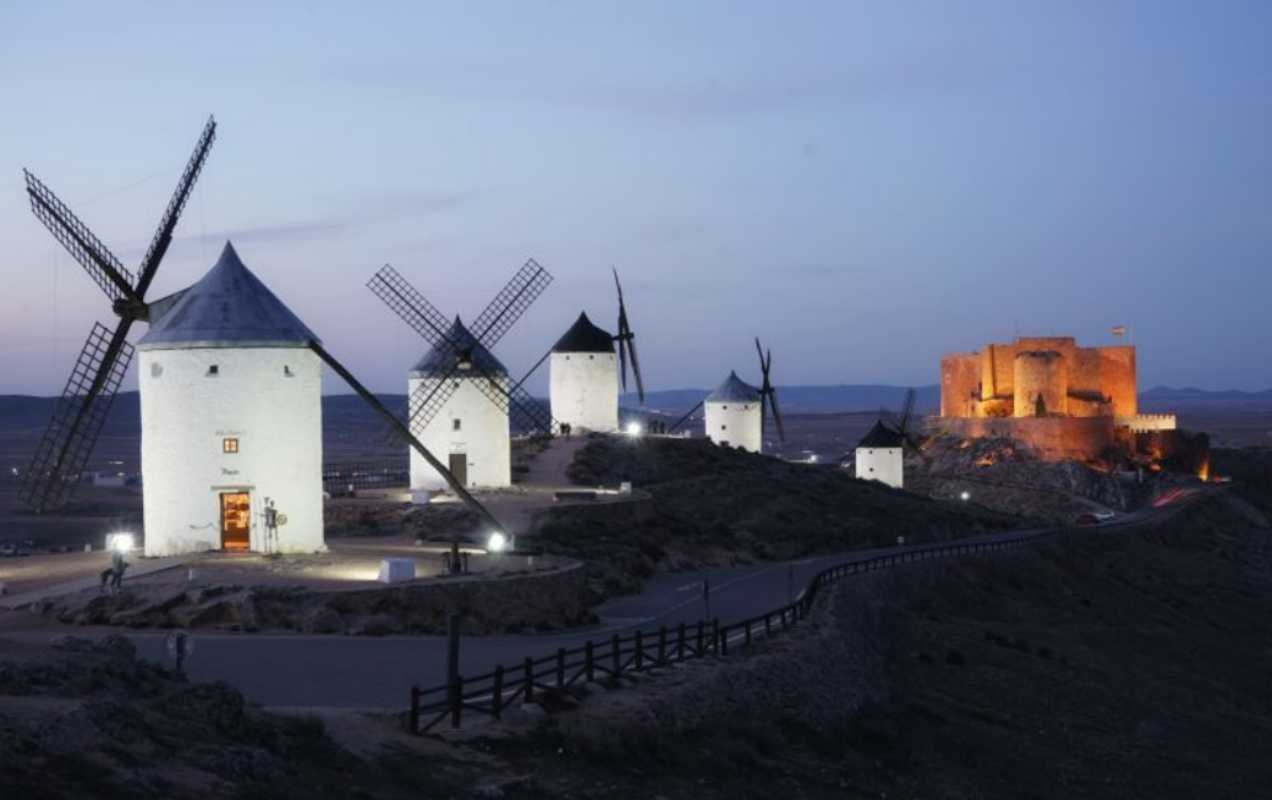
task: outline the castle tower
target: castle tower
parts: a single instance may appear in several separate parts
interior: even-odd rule
[[[549,362],[551,415],[556,422],[570,425],[576,431],[614,432],[618,430],[618,366],[613,336],[590,321],[585,313],[581,313],[578,319],[552,348]]]
[[[321,361],[307,346],[317,338],[242,262],[229,242],[207,275],[185,290],[151,304],[151,328],[139,342],[145,556],[163,556],[217,549],[304,553],[324,550],[322,467]],[[268,527],[266,511],[271,508],[286,519],[283,525]]]
[[[1023,350],[1015,353],[1013,379],[1014,386],[1013,417],[1038,417],[1040,411],[1045,410],[1045,415],[1065,416],[1068,412],[1068,362],[1059,352],[1052,350]]]
[[[903,488],[904,461],[903,457],[904,439],[900,433],[887,427],[879,420],[874,425],[860,441],[855,449],[855,461],[856,477],[865,480],[876,480],[897,489]]]
[[[705,431],[708,438],[718,445],[726,445],[757,453],[762,452],[762,410],[759,391],[738,378],[735,372],[731,372],[727,379],[704,400]]]
[[[509,413],[495,404],[478,384],[493,377],[507,392],[511,386],[507,370],[491,352],[478,342],[457,316],[446,337],[429,350],[411,370],[408,379],[408,398],[427,397],[447,375],[457,384],[451,394],[426,422],[412,421],[412,432],[428,450],[444,462],[459,482],[468,488],[490,488],[505,487],[511,484]],[[410,456],[410,484],[412,489],[435,491],[445,489],[448,485],[439,473],[412,448]]]

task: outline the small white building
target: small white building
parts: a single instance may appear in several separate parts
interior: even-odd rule
[[[322,465],[321,362],[307,345],[317,337],[244,265],[228,242],[217,262],[205,276],[189,288],[150,304],[150,329],[138,343],[145,555],[158,556],[213,550],[304,553],[324,550]],[[272,527],[266,523],[283,515],[284,524]]]
[[[574,432],[617,432],[618,426],[619,369],[613,336],[592,323],[584,312],[552,348],[549,362],[551,415],[556,422],[570,425]]]
[[[904,438],[900,433],[886,426],[879,420],[860,441],[855,451],[855,463],[856,477],[866,480],[876,480],[897,489],[903,488]]]
[[[511,386],[507,370],[490,351],[478,342],[457,317],[447,335],[450,341],[439,342],[409,371],[408,398],[426,397],[458,365],[457,373],[450,378],[455,384],[454,390],[427,422],[412,422],[412,432],[428,450],[444,463],[459,482],[467,488],[495,488],[511,486],[511,460],[509,415],[506,408],[500,408],[483,388],[495,393],[499,390],[479,385],[494,378],[506,394]],[[438,491],[449,487],[441,475],[413,448],[410,453],[410,483],[413,490]]]
[[[735,372],[731,372],[727,379],[704,400],[704,412],[705,430],[707,437],[717,445],[734,447],[757,453],[762,452],[762,413],[761,396],[757,389],[739,379]]]

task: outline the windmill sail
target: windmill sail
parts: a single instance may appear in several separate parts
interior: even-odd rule
[[[143,298],[169,245],[173,231],[214,140],[217,123],[210,117],[158,226],[154,239],[142,262],[135,285],[133,276],[72,211],[30,172],[25,172],[27,188],[34,214],[81,265],[106,294],[121,321],[112,334],[104,325],[96,324],[82,350],[24,479],[21,498],[38,513],[63,504],[73,493],[80,472],[87,463],[134,351],[126,339],[133,321],[146,318],[149,314]]]

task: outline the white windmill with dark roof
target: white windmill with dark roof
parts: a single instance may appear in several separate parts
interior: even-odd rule
[[[523,433],[552,433],[553,420],[540,403],[511,381],[507,369],[490,351],[553,280],[549,272],[532,259],[524,265],[468,328],[456,317],[452,323],[398,272],[387,264],[372,277],[367,286],[432,346],[408,373],[408,410],[410,430],[427,448],[444,459],[451,477],[461,486],[475,488],[507,487],[511,482],[511,427]],[[417,452],[411,453],[410,488],[431,492],[451,485],[446,475]]]
[[[889,412],[881,411],[880,417],[856,446],[854,462],[856,477],[865,480],[876,480],[897,489],[904,488],[904,461],[905,447],[910,446],[922,455],[921,449],[909,430],[912,421],[916,395],[914,389],[908,389],[905,397],[904,408],[899,420]]]
[[[321,360],[310,348],[318,339],[244,264],[228,242],[214,267],[191,287],[151,305],[151,328],[139,341],[145,538],[146,555],[168,555],[217,549],[304,553],[324,550],[322,467]]]
[[[759,356],[763,384],[758,388],[741,381],[734,371],[708,396],[669,428],[669,432],[674,431],[701,407],[704,411],[704,424],[706,436],[718,445],[735,447],[758,453],[763,452],[764,430],[767,417],[771,414],[780,440],[784,442],[784,430],[777,402],[776,390],[770,379],[772,359],[771,351],[765,352],[757,338],[755,342]]]
[[[619,387],[626,391],[629,360],[640,402],[644,402],[643,382],[635,345],[635,337],[628,320],[621,284],[614,270],[619,307],[618,334],[612,334],[595,325],[584,312],[549,351],[550,398],[552,419],[577,431],[614,432],[618,430]],[[526,377],[542,363],[542,358]]]

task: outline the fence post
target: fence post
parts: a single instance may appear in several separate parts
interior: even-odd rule
[[[666,663],[666,635],[667,633],[665,625],[660,627],[659,632],[658,657],[658,662],[659,666],[664,666]]]
[[[613,676],[616,680],[621,674],[621,655],[620,638],[617,634],[613,634],[611,643],[612,651],[612,670]]]
[[[719,622],[718,618],[713,618],[712,623],[712,649],[714,654],[719,655],[720,646],[719,637]]]
[[[557,655],[556,671],[557,675],[557,689],[563,689],[565,684],[565,648],[558,648]]]
[[[495,669],[492,703],[492,711],[494,719],[500,720],[503,704],[503,697],[504,669],[502,665],[497,665]]]
[[[696,651],[698,657],[704,657],[704,623],[700,619],[697,624],[696,641]]]
[[[635,648],[634,661],[634,670],[639,672],[642,668],[644,651],[642,631],[637,630],[634,635],[634,644]]]
[[[589,639],[585,644],[585,662],[586,680],[591,683],[594,679],[594,647],[593,642]]]
[[[525,694],[525,702],[529,703],[533,701],[534,682],[533,663],[532,658],[527,656],[524,661],[524,678],[526,687]]]
[[[677,635],[677,660],[682,661],[684,660],[685,643],[686,633],[686,624],[682,622],[678,624]]]
[[[451,711],[451,722],[452,728],[459,728],[461,723],[462,709],[463,679],[461,675],[456,675],[452,684]]]
[[[418,686],[411,686],[411,697],[408,729],[411,734],[417,734],[419,725],[419,705],[420,691]]]

